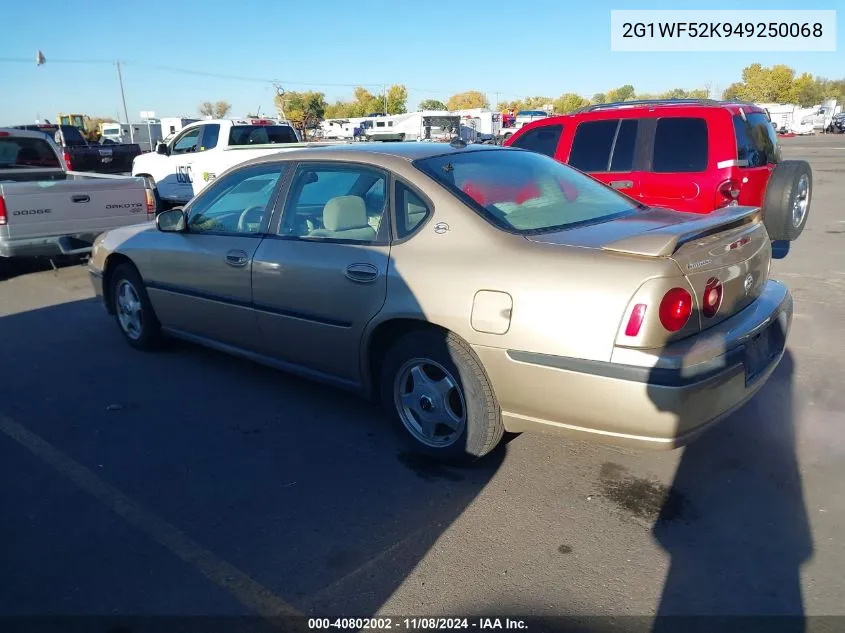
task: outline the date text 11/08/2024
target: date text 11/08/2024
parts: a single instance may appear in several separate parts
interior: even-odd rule
[[[473,629],[484,630],[527,630],[528,626],[524,620],[520,619],[489,617],[465,618],[437,618],[433,617],[407,618],[375,617],[371,618],[308,618],[308,629],[315,630],[348,629],[357,631],[366,630],[382,631],[387,630],[469,630]]]

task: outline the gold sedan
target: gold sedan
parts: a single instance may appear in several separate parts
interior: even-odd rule
[[[230,169],[185,206],[159,214],[155,223],[109,231],[96,241],[90,262],[92,284],[131,347],[150,350],[167,334],[345,388],[382,402],[396,418],[396,427],[415,449],[440,459],[473,459],[492,451],[507,430],[563,433],[653,448],[674,448],[752,398],[781,360],[792,319],[792,298],[785,286],[768,278],[772,249],[758,208],[732,207],[703,216],[649,208],[546,156],[522,150],[456,142],[364,144],[301,149],[255,159]]]

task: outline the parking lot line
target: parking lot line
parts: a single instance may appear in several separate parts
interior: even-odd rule
[[[208,579],[226,589],[242,604],[268,619],[283,616],[302,616],[300,612],[234,566],[201,546],[174,526],[141,506],[126,495],[100,478],[96,474],[17,422],[0,414],[0,431],[27,449],[42,461],[95,498],[125,520],[147,534],[174,554],[196,569]]]

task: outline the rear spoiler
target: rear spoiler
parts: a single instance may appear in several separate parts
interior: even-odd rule
[[[761,219],[762,215],[761,207],[735,206],[721,209],[706,215],[683,214],[694,219],[651,230],[603,245],[602,250],[649,257],[669,257],[674,253],[686,242],[727,230]]]

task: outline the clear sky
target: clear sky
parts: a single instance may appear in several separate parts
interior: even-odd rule
[[[80,112],[95,116],[123,116],[114,60],[121,59],[129,118],[137,120],[141,110],[154,110],[157,116],[195,116],[200,101],[228,100],[236,116],[260,108],[272,113],[272,79],[290,90],[323,90],[329,100],[350,98],[355,84],[377,91],[383,83],[404,83],[409,89],[409,108],[426,98],[445,99],[455,92],[476,88],[502,100],[533,95],[555,97],[566,91],[587,96],[629,83],[641,92],[712,87],[720,90],[739,78],[743,67],[756,61],[766,65],[780,63],[827,78],[845,78],[845,48],[842,35],[845,4],[842,0],[768,0],[758,7],[769,9],[839,9],[836,53],[630,53],[610,52],[610,9],[753,8],[731,0],[708,0],[697,5],[664,0],[514,1],[318,0],[314,2],[242,2],[147,0],[141,2],[41,0],[35,3],[4,0],[0,58],[0,124],[23,124],[40,117],[53,120],[58,112]],[[36,68],[36,50],[42,49],[48,63]]]

